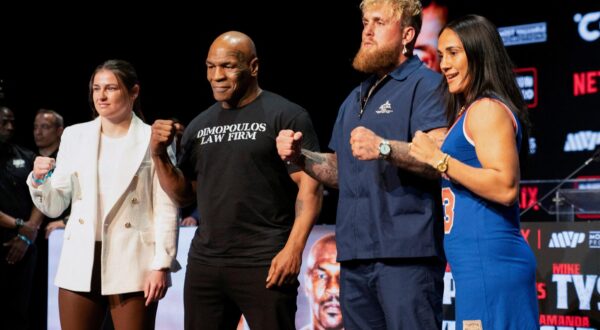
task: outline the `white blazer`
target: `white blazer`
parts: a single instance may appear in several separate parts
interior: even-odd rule
[[[126,157],[119,160],[117,191],[119,197],[102,219],[101,286],[104,295],[143,291],[144,280],[152,270],[167,268],[174,272],[181,268],[176,259],[178,233],[177,208],[160,186],[150,154],[149,145],[152,129],[134,114],[126,141]],[[64,234],[63,245],[55,282],[58,287],[81,292],[89,292],[91,285],[96,229],[95,221],[98,216],[98,152],[100,137],[100,117],[95,120],[66,128],[63,133],[54,172],[48,180],[37,188],[33,188],[30,175],[27,181],[34,204],[48,217],[58,217],[71,203],[71,213]]]

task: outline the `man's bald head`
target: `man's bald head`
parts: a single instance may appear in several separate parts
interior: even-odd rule
[[[254,43],[248,36],[240,32],[235,31],[231,31],[222,34],[214,40],[210,48],[206,59],[207,71],[207,78],[211,86],[215,100],[221,103],[222,107],[226,109],[236,108],[240,108],[248,104],[257,98],[260,93],[257,78],[258,74],[259,64]]]
[[[211,46],[211,51],[215,48],[224,48],[236,53],[236,55],[240,61],[245,62],[249,61],[257,57],[255,44],[249,36],[241,32],[235,31],[230,31],[222,34],[215,39]]]
[[[14,133],[15,123],[15,119],[13,111],[7,107],[0,106],[0,143],[5,143],[9,141],[12,137]]]

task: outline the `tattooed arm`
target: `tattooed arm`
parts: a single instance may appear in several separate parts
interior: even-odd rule
[[[322,153],[310,151],[306,149],[301,149],[302,136],[302,132],[294,132],[291,130],[282,130],[279,134],[276,140],[277,149],[280,156],[284,161],[291,162],[300,167],[313,178],[330,187],[338,188],[338,180],[337,157],[335,153]]]
[[[389,141],[392,150],[387,160],[396,166],[410,171],[427,178],[435,178],[439,177],[439,173],[432,167],[429,164],[417,161],[415,158],[409,155],[409,143],[401,141]],[[379,158],[379,145],[384,138],[378,136],[372,131],[364,127],[357,127],[351,133],[350,143],[354,157],[360,160],[373,160]],[[438,128],[429,131],[427,134],[433,139],[437,141],[442,141],[447,129],[445,128]]]
[[[329,187],[338,188],[338,176],[337,157],[335,153],[323,153],[315,152],[305,149],[301,149],[301,156],[296,163],[298,165],[307,173],[312,177]]]

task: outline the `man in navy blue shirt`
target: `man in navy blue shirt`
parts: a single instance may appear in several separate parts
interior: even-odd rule
[[[316,179],[340,190],[336,227],[338,259],[341,263],[341,303],[345,329],[440,329],[442,318],[443,275],[445,264],[442,245],[443,225],[440,215],[439,184],[435,170],[409,156],[410,141],[417,130],[428,132],[435,140],[442,140],[447,128],[444,107],[438,88],[442,77],[428,68],[412,53],[421,24],[421,3],[417,0],[363,0],[361,7],[363,14],[363,30],[361,47],[353,62],[354,69],[372,75],[351,92],[340,108],[329,146],[335,153],[317,153],[299,148],[303,133],[289,130],[280,131],[277,141],[279,154],[284,160],[295,163]]]

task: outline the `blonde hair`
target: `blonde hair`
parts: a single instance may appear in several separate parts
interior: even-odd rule
[[[415,35],[412,41],[406,45],[407,49],[411,54],[421,29],[422,21],[422,3],[418,0],[362,0],[359,7],[364,14],[365,9],[375,5],[383,4],[391,8],[393,16],[400,22],[402,28],[412,26],[415,30]]]

